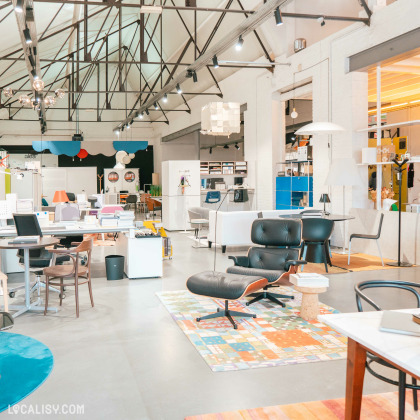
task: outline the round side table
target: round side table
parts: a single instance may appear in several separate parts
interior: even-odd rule
[[[319,314],[319,307],[318,294],[326,292],[327,287],[310,287],[294,286],[295,290],[302,293],[302,301],[300,315],[305,321],[316,320]]]

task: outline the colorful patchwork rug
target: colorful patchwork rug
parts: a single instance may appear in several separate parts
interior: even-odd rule
[[[258,408],[254,409],[247,409],[227,412],[186,417],[185,420],[294,420],[344,420],[344,413],[345,403],[344,399],[318,401]],[[383,393],[385,394],[364,395],[362,401],[361,420],[392,420],[398,418],[398,393]],[[419,418],[418,413],[414,411],[412,397],[412,393],[408,391],[406,401],[406,407],[405,420],[414,420]]]
[[[217,307],[224,308],[224,301],[194,295],[185,290],[162,292],[157,294],[169,313],[213,371],[218,372],[304,363],[334,360],[346,358],[347,344],[346,338],[321,322],[303,320],[300,316],[301,294],[293,291],[293,289],[283,287],[276,289],[276,293],[296,296],[294,300],[290,300],[284,308],[263,299],[249,307],[245,305],[247,299],[229,302],[229,306],[231,310],[257,314],[257,318],[235,318],[238,324],[238,330],[233,329],[227,318],[219,318],[195,322],[196,318],[216,311]],[[320,314],[339,313],[334,309],[320,303]]]

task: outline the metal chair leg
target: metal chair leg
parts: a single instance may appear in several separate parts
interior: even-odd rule
[[[303,244],[302,258],[300,259],[305,260],[307,252],[307,245]],[[304,268],[304,264],[302,264],[301,268],[301,272],[303,272]]]
[[[348,259],[348,265],[350,265],[351,248],[351,238],[349,241]]]
[[[406,373],[402,371],[399,371],[399,420],[404,420],[405,416],[405,402],[406,386],[405,388],[406,382]]]
[[[380,257],[381,258],[382,266],[384,266],[384,263],[380,247],[378,240],[377,238],[376,241],[376,242]]]

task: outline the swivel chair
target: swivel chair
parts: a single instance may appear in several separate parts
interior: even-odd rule
[[[325,267],[326,272],[328,272],[328,264],[332,266],[329,249],[329,241],[334,225],[334,221],[322,218],[304,218],[302,221],[302,238],[303,242],[302,247],[302,259],[306,260],[309,262],[323,262]],[[309,255],[307,254],[309,249]]]
[[[41,281],[42,269],[51,265],[53,256],[46,248],[41,248],[39,249],[30,250],[29,255],[29,263],[30,271],[34,272],[36,279],[35,283],[31,286],[31,293],[37,292],[39,298],[40,294],[40,290],[43,286],[45,289],[45,284]],[[18,236],[43,236],[37,217],[33,214],[15,214],[13,216],[15,223]],[[23,266],[24,264],[24,255],[23,250],[18,250],[17,255],[19,259],[19,264]],[[9,297],[14,298],[16,290],[24,289],[24,285],[9,290]],[[56,259],[56,263],[60,264],[71,259],[67,256],[63,256]],[[59,292],[59,290],[54,288],[50,288],[51,291]]]
[[[249,305],[262,299],[267,299],[285,308],[285,304],[277,298],[293,299],[295,297],[272,293],[267,290],[271,287],[275,287],[279,284],[289,284],[288,281],[289,274],[296,273],[298,266],[306,263],[306,261],[299,260],[302,226],[301,220],[291,219],[255,219],[252,225],[251,232],[251,239],[253,243],[264,246],[254,247],[250,248],[247,256],[238,256],[240,257],[228,256],[236,264],[227,269],[228,273],[240,274],[251,276],[260,276],[267,279],[268,283],[263,289],[263,293],[255,293],[248,295],[254,298],[245,305]]]

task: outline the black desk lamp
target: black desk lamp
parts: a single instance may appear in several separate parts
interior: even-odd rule
[[[399,185],[399,206],[398,210],[399,214],[398,227],[398,261],[394,262],[386,263],[390,266],[401,267],[410,267],[413,265],[409,263],[401,261],[401,228],[402,194],[402,173],[405,169],[401,168],[408,162],[408,159],[404,159],[400,164],[396,158],[392,160],[396,166],[397,178]]]
[[[324,193],[323,195],[322,193],[319,201],[320,203],[324,203],[324,210],[323,210],[325,215],[327,215],[330,213],[326,212],[326,203],[330,203],[331,202],[328,194]]]

